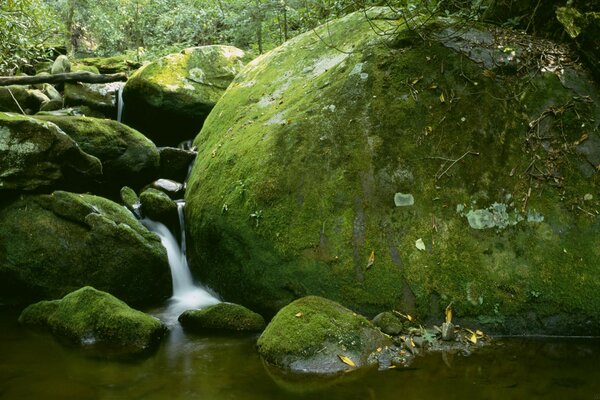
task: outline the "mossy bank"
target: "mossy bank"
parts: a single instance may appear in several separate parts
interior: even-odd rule
[[[497,331],[519,333],[598,333],[600,317],[600,217],[598,130],[600,96],[579,67],[572,63],[557,70],[530,62],[538,56],[517,43],[537,44],[533,38],[511,36],[504,31],[482,25],[469,31],[454,31],[442,20],[433,25],[425,40],[402,25],[384,9],[372,9],[367,21],[362,13],[353,14],[298,37],[251,62],[234,81],[206,121],[194,143],[199,150],[186,193],[191,264],[198,276],[227,299],[271,314],[298,297],[310,294],[331,298],[369,317],[386,310],[406,310],[425,317],[442,315],[443,308],[452,301],[456,317],[476,319]],[[373,30],[372,23],[393,34],[380,36]]]

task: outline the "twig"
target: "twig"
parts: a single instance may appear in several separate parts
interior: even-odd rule
[[[436,179],[437,180],[441,179],[453,166],[464,158],[468,155],[480,156],[479,155],[481,154],[477,152],[467,151],[460,157],[452,162],[449,167],[445,169],[442,173],[437,176]]]
[[[23,115],[27,115],[26,114],[13,94],[10,88],[7,88],[10,95],[14,101],[17,105]]]

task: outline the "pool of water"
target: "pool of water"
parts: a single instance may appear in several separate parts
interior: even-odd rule
[[[382,371],[371,370],[348,373],[338,378],[317,380],[282,376],[265,368],[255,350],[256,336],[210,337],[188,334],[178,329],[173,330],[156,352],[142,359],[119,361],[91,357],[79,349],[63,345],[50,335],[23,328],[16,321],[18,312],[0,309],[0,399],[79,399],[201,399],[206,400],[237,399],[333,399],[503,399],[579,399],[600,400],[600,341],[596,340],[512,338],[496,339],[497,345],[482,349],[468,357],[456,354],[432,354],[418,358],[409,368]]]

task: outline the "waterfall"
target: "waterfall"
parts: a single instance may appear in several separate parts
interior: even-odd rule
[[[124,85],[118,89],[117,100],[117,120],[118,122],[122,122],[122,115],[124,107],[123,97],[123,93]]]
[[[166,226],[161,223],[146,218],[141,221],[147,228],[159,236],[162,244],[166,248],[173,284],[173,296],[169,299],[167,309],[157,316],[162,319],[168,324],[174,324],[181,313],[189,309],[196,309],[219,303],[221,301],[216,296],[210,293],[208,289],[200,285],[194,283],[187,261],[184,218],[184,201],[177,202],[181,234],[181,244],[178,243],[175,237]]]

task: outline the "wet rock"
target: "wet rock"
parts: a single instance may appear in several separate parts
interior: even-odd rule
[[[154,144],[140,133],[129,127],[116,121],[89,117],[36,115],[40,120],[49,121],[57,125],[66,133],[85,151],[101,160],[103,168],[103,175],[100,181],[105,185],[118,188],[125,184],[136,186],[142,186],[156,177],[159,165],[159,155],[158,150]]]
[[[94,179],[102,173],[102,165],[98,159],[82,151],[74,140],[69,137],[55,124],[19,115],[6,113],[0,113],[0,190],[31,190],[63,184],[67,177],[73,180]]]
[[[22,196],[0,208],[0,304],[26,304],[43,299],[51,299],[60,297],[79,287],[90,285],[114,295],[133,305],[148,305],[162,303],[171,293],[171,277],[166,252],[158,236],[150,232],[124,207],[109,200],[96,196],[57,191],[49,195],[34,195]]]
[[[139,218],[141,218],[139,207],[140,207],[140,200],[135,191],[131,187],[124,186],[120,191],[120,196],[122,201],[126,208]]]
[[[183,197],[185,190],[185,186],[178,182],[168,179],[158,179],[151,184],[150,187],[161,191],[169,195],[170,198],[175,199],[180,199]]]
[[[242,50],[229,46],[205,46],[186,49],[179,53],[166,56],[141,68],[132,75],[125,85],[123,96],[125,105],[124,118],[125,123],[139,130],[159,145],[174,145],[183,140],[189,139],[198,133],[205,118],[243,65],[241,61],[245,54]],[[177,121],[175,130],[173,121]]]
[[[75,291],[58,300],[44,301],[30,305],[20,314],[19,323],[48,330],[58,337],[67,339],[74,344],[86,347],[100,346],[107,347],[121,355],[136,354],[145,352],[157,345],[162,337],[166,332],[166,328],[159,320],[144,313],[130,308],[127,304],[108,293],[100,291],[88,286]]]
[[[142,215],[156,221],[161,222],[171,228],[178,226],[178,217],[177,204],[168,195],[161,191],[151,188],[147,188],[140,195],[141,209]]]
[[[454,328],[455,328],[453,323],[449,322],[443,322],[441,328],[441,339],[445,341],[451,341],[455,339],[456,337]]]
[[[335,302],[314,295],[296,300],[279,311],[269,324],[257,342],[258,350],[263,359],[270,364],[283,369],[299,373],[329,374],[367,365],[370,354],[388,342],[383,334],[371,324],[368,320]]]
[[[392,336],[399,335],[402,331],[403,327],[402,323],[398,317],[391,312],[384,312],[379,314],[373,318],[372,323],[382,331],[382,332]]]
[[[90,108],[90,109],[103,115],[107,118],[116,119],[117,114],[115,98],[115,93],[102,90],[106,85],[100,84],[66,83],[64,86],[64,103],[66,107],[86,106]]]
[[[265,327],[265,322],[262,316],[240,305],[229,303],[220,303],[198,310],[188,310],[179,316],[179,321],[186,330],[201,332],[211,331],[216,332],[261,332]]]
[[[186,180],[191,164],[195,159],[197,153],[193,151],[170,147],[159,147],[160,159],[160,178],[171,179],[179,182],[183,182]]]

